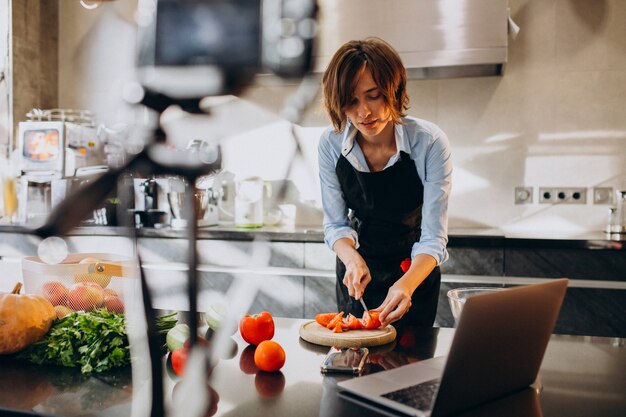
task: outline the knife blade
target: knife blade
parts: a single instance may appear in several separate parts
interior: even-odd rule
[[[362,296],[359,300],[364,309],[364,315],[370,316],[369,315],[369,310],[366,305],[363,299],[363,297]]]

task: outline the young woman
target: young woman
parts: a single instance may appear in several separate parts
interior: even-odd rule
[[[406,71],[397,52],[387,43],[377,37],[347,42],[336,52],[323,76],[322,83],[325,107],[333,124],[322,135],[319,146],[319,164],[324,217],[325,242],[337,255],[337,298],[339,310],[361,317],[363,310],[358,300],[362,297],[369,309],[380,309],[380,319],[383,325],[403,319],[398,323],[432,327],[436,314],[440,281],[439,265],[447,259],[447,210],[451,184],[452,165],[448,140],[440,128],[431,122],[406,116],[409,100],[406,90]],[[407,257],[413,261],[405,274],[399,265]]]

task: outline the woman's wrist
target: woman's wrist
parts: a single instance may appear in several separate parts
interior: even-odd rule
[[[350,238],[342,238],[337,240],[333,246],[333,250],[342,262],[346,266],[353,263],[363,262],[363,259],[355,248],[355,242]]]

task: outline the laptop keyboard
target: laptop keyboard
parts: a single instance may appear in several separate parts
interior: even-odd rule
[[[382,395],[383,397],[403,404],[410,407],[420,410],[431,410],[437,390],[440,384],[440,379],[435,379],[430,381],[424,382]]]

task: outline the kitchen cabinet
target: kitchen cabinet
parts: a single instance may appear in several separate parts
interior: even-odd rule
[[[199,293],[198,310],[202,311],[213,302],[218,302],[226,292],[237,275],[249,280],[250,287],[256,286],[258,291],[250,312],[270,311],[277,316],[302,318],[304,314],[304,277],[300,274],[304,265],[304,244],[292,242],[269,242],[270,256],[268,268],[262,270],[248,265],[254,244],[250,241],[222,240],[199,240],[197,244],[199,260]],[[170,309],[185,309],[188,305],[186,297],[186,260],[188,248],[186,239],[139,238],[137,245],[148,281],[156,291],[155,305],[159,308]]]
[[[555,329],[555,333],[626,337],[626,277],[626,253],[622,250],[612,250],[610,241],[603,243],[606,247],[597,247],[582,248],[574,242],[562,242],[547,240],[534,241],[525,239],[503,242],[501,248],[479,247],[450,247],[450,261],[442,266],[442,271],[448,279],[442,284],[437,322],[443,326],[452,326],[454,322],[448,307],[445,293],[451,289],[470,285],[505,286],[528,283],[542,279],[568,277],[571,281]],[[473,280],[461,282],[455,280],[466,274],[473,275]]]

